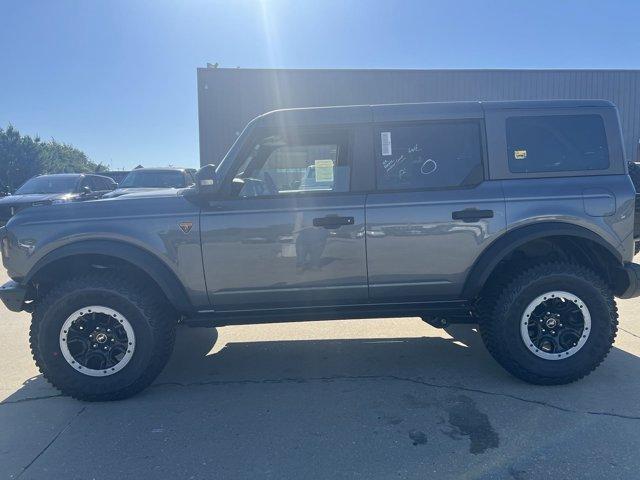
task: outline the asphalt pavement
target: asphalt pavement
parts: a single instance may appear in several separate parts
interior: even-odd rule
[[[65,397],[47,383],[35,368],[28,346],[29,315],[0,309],[0,479],[248,479],[334,479],[501,478],[521,480],[543,478],[640,478],[640,328],[640,299],[619,301],[620,329],[614,348],[605,362],[592,375],[571,385],[552,387],[532,386],[515,379],[502,370],[487,353],[474,327],[456,326],[445,331],[432,328],[416,318],[335,321],[224,327],[217,330],[181,328],[172,360],[153,386],[130,400],[107,403],[85,403]]]

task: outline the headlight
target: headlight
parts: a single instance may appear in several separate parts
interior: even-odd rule
[[[54,205],[56,204],[67,203],[71,201],[72,199],[68,197],[63,197],[61,198],[52,200],[52,201],[48,203]]]

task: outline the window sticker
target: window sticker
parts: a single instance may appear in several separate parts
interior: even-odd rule
[[[392,151],[391,132],[381,132],[381,150],[382,156],[388,156],[392,155]]]
[[[527,155],[527,151],[525,150],[515,150],[514,153],[514,158],[517,160],[522,160],[526,159]]]
[[[315,182],[334,182],[334,163],[332,159],[322,159],[320,160],[315,160],[314,164],[315,176]]]

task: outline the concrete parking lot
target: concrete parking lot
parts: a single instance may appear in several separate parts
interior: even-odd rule
[[[0,310],[0,478],[42,479],[185,478],[509,478],[518,480],[540,478],[638,478],[640,474],[640,324],[640,300],[619,301],[621,325],[615,346],[606,361],[595,373],[573,385],[537,388],[510,377],[490,358],[473,327],[460,326],[442,332],[415,319],[387,319],[229,327],[217,330],[181,328],[173,360],[153,386],[133,399],[110,403],[83,403],[60,395],[38,374],[28,349],[28,314]]]

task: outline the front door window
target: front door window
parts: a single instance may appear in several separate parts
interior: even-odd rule
[[[234,180],[234,188],[240,197],[254,197],[312,193],[349,192],[350,169],[346,162],[346,141],[338,134],[306,135],[302,134],[289,137],[277,135],[266,137],[256,144],[240,168]]]

